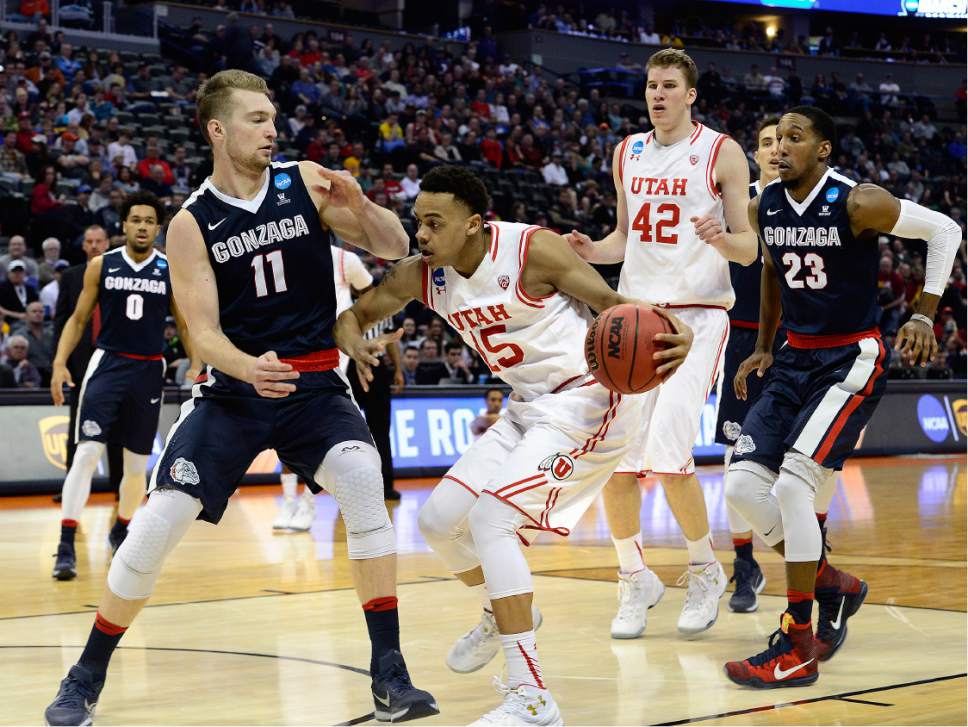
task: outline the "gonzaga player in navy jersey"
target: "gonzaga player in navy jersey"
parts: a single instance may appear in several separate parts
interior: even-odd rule
[[[408,253],[408,238],[396,215],[369,202],[349,173],[335,173],[309,162],[270,164],[276,114],[263,79],[243,71],[229,70],[214,74],[197,92],[199,124],[213,151],[214,171],[172,220],[167,236],[173,286],[201,359],[208,364],[174,427],[152,475],[149,500],[132,521],[131,532],[112,562],[105,593],[85,649],[46,712],[47,724],[69,725],[88,724],[106,675],[109,659],[122,635],[150,596],[164,559],[197,517],[216,524],[254,456],[269,447],[317,493],[323,481],[337,501],[346,527],[351,570],[372,642],[370,667],[375,718],[382,721],[400,721],[438,713],[433,696],[412,686],[400,649],[395,589],[396,564],[394,532],[384,505],[380,458],[340,371],[332,334],[336,313],[329,231],[381,257],[395,259]],[[395,338],[386,334],[365,344],[375,353]]]
[[[164,322],[171,308],[190,356],[192,351],[185,325],[172,301],[167,259],[152,247],[163,222],[164,207],[152,193],[130,195],[121,210],[126,244],[90,261],[85,272],[84,283],[76,308],[66,324],[53,361],[51,392],[55,405],[64,404],[64,385],[76,386],[65,363],[80,340],[89,320],[95,316],[96,346],[80,386],[79,407],[74,435],[77,446],[75,457],[63,485],[61,505],[61,539],[52,576],[62,581],[76,577],[76,562],[74,544],[77,522],[90,493],[92,477],[108,441],[122,444],[124,473],[120,488],[117,519],[108,538],[115,551],[127,535],[127,525],[144,496],[146,463],[152,448],[160,414],[165,365],[162,357]]]
[[[959,226],[949,218],[869,184],[858,185],[826,166],[836,139],[834,122],[823,110],[806,106],[793,108],[781,118],[777,131],[780,177],[749,203],[750,221],[758,229],[764,252],[760,329],[754,354],[741,365],[734,384],[740,399],[747,395],[746,378],[754,369],[760,377],[770,368],[770,377],[761,396],[746,417],[727,476],[726,499],[786,561],[788,606],[767,650],[748,659],[726,664],[726,673],[734,683],[761,688],[808,685],[818,680],[818,662],[832,657],[846,636],[846,621],[862,605],[867,589],[864,583],[827,565],[821,558],[822,537],[814,511],[815,497],[832,472],[841,469],[884,391],[889,353],[876,327],[881,312],[877,303],[878,233],[927,240],[926,281],[917,311],[898,333],[895,349],[925,366],[937,348],[932,323],[962,235]],[[788,342],[774,358],[771,347],[782,309]],[[820,605],[816,641],[811,620],[815,594]]]

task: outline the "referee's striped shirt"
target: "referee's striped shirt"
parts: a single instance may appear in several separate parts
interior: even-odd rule
[[[380,335],[384,333],[392,332],[396,327],[392,316],[388,316],[363,333],[363,338],[367,340],[371,340],[376,338]],[[377,357],[381,357],[385,354],[381,353]]]

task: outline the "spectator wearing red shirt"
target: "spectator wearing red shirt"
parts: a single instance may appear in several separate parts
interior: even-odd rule
[[[146,157],[140,161],[137,168],[141,179],[148,179],[152,176],[151,171],[153,166],[157,165],[161,166],[164,172],[163,183],[167,185],[174,185],[175,181],[174,176],[168,163],[159,157],[160,150],[156,143],[148,143],[146,150]]]
[[[394,199],[401,195],[403,190],[401,182],[394,177],[394,170],[392,164],[384,164],[382,174],[384,185],[384,190],[389,198]]]
[[[306,149],[306,157],[311,161],[322,164],[322,160],[327,156],[328,150],[328,144],[326,140],[326,133],[324,129],[319,129],[313,139],[308,145]]]
[[[16,148],[24,154],[29,154],[35,151],[34,144],[32,140],[35,134],[31,124],[30,116],[28,112],[21,112],[18,117],[18,128],[17,133]]]
[[[497,169],[501,169],[503,164],[503,148],[500,141],[497,140],[495,129],[489,128],[485,133],[485,137],[480,144],[480,152],[482,157]]]
[[[55,196],[54,191],[57,179],[56,168],[52,165],[48,165],[43,168],[42,176],[32,189],[31,196],[31,213],[37,217],[58,209],[63,205]]]
[[[905,301],[905,284],[900,274],[894,270],[894,260],[892,255],[885,255],[881,258],[878,276],[878,303],[883,311],[879,327],[885,336],[892,336],[896,334],[900,317],[904,309]]]
[[[471,108],[474,113],[480,116],[484,119],[490,119],[491,115],[491,108],[486,98],[486,89],[480,89],[477,94],[475,101],[471,104]]]

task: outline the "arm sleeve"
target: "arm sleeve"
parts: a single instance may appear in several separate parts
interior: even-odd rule
[[[364,289],[373,284],[373,277],[366,268],[359,256],[353,253],[348,252],[344,252],[345,278],[352,288],[359,291]]]
[[[956,222],[944,214],[928,209],[909,200],[900,200],[900,213],[891,234],[904,238],[927,240],[927,259],[926,257],[924,292],[940,296],[946,286],[961,239],[961,229]]]

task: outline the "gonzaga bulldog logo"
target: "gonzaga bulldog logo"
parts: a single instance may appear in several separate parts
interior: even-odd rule
[[[199,485],[200,479],[196,468],[193,463],[179,456],[170,468],[170,476],[176,483],[187,485]]]
[[[548,471],[558,481],[568,479],[574,471],[574,463],[571,457],[560,452],[543,459],[537,468],[541,471]]]

